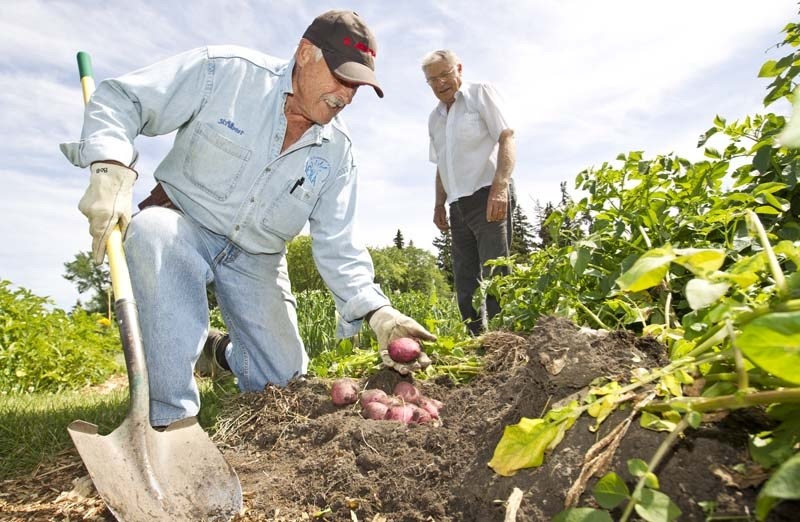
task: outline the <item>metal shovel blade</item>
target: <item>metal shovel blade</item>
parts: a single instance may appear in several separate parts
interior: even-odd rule
[[[205,432],[193,417],[172,423],[164,432],[155,431],[147,422],[136,422],[128,416],[118,428],[108,435],[99,435],[96,425],[78,420],[70,424],[68,430],[99,493],[118,520],[128,522],[171,520],[176,521],[215,521],[228,520],[242,509],[242,491],[237,475]]]

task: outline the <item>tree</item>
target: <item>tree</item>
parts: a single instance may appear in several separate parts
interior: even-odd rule
[[[437,266],[435,257],[425,250],[414,247],[407,247],[400,249],[392,246],[381,248],[368,248],[375,267],[375,280],[386,292],[407,292],[411,291],[426,292],[448,292],[449,288],[446,279]]]
[[[314,262],[312,252],[312,238],[308,235],[301,235],[296,237],[287,243],[287,253],[286,255],[289,275],[292,285],[293,291],[298,292],[305,290],[322,290],[326,288],[321,276],[318,271]]]
[[[512,242],[510,246],[510,252],[513,256],[515,254],[524,259],[534,250],[534,230],[527,217],[523,211],[521,205],[517,204],[514,208],[512,215]]]
[[[73,261],[64,263],[66,271],[62,276],[76,285],[78,292],[82,294],[89,292],[89,300],[83,303],[79,300],[76,304],[76,307],[91,313],[99,313],[111,317],[112,306],[113,300],[109,270],[107,264],[95,265],[91,252],[86,251],[77,253]]]
[[[399,249],[403,249],[404,247],[404,238],[400,229],[398,229],[395,237],[393,241],[396,248]]]
[[[436,265],[445,277],[449,285],[452,287],[454,283],[454,279],[452,261],[452,245],[450,232],[449,231],[442,231],[439,236],[432,241],[433,246],[437,248]]]

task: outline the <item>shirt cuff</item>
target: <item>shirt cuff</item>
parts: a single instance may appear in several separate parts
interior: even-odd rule
[[[60,144],[60,149],[65,156],[73,165],[84,168],[90,166],[93,162],[107,160],[115,160],[125,165],[132,166],[137,158],[138,154],[131,144],[125,141],[113,139],[106,139],[101,140],[93,139],[82,140],[78,142],[70,142]]]
[[[337,327],[337,339],[351,337],[357,334],[361,328],[363,318],[370,312],[380,307],[390,305],[389,299],[385,296],[378,285],[373,285],[368,288],[363,290],[344,304],[341,311]]]

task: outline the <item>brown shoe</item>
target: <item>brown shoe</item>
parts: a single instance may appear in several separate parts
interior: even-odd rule
[[[221,332],[212,328],[209,332],[200,357],[197,362],[195,369],[199,375],[215,377],[230,373],[230,367],[225,357],[225,351],[230,341],[230,336],[226,333]]]

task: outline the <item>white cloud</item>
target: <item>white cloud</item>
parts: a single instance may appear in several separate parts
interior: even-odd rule
[[[781,40],[780,29],[798,13],[795,0],[675,0],[668,2],[562,0],[381,2],[354,0],[349,5],[363,16],[379,36],[378,74],[387,96],[382,101],[364,88],[344,115],[351,127],[361,163],[359,222],[367,245],[389,245],[398,228],[418,246],[428,248],[438,233],[432,223],[433,165],[427,162],[427,117],[436,102],[423,80],[418,60],[430,49],[453,48],[464,62],[466,80],[490,80],[503,90],[517,122],[518,161],[515,176],[520,202],[531,219],[535,202],[557,201],[560,181],[571,183],[580,170],[615,158],[620,152],[642,148],[649,155],[674,151],[687,157],[697,153],[693,144],[718,113],[732,120],[759,111],[767,82],[755,77],[761,62],[786,52],[769,48]],[[52,295],[62,307],[70,308],[78,294],[62,277],[63,263],[91,245],[85,221],[76,208],[87,177],[62,159],[57,143],[80,137],[81,100],[74,54],[80,49],[91,53],[97,79],[115,76],[192,47],[208,44],[236,43],[288,58],[307,24],[318,12],[341,6],[335,1],[197,0],[192,2],[122,1],[91,2],[30,0],[6,2],[0,25],[0,47],[5,50],[0,70],[0,107],[5,119],[0,131],[0,168],[4,194],[0,201],[0,239],[7,247],[0,256],[0,276],[42,295]],[[141,153],[135,201],[142,199],[152,187],[152,171],[168,148],[172,137],[136,140]]]

